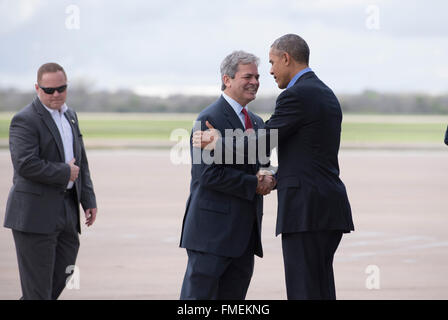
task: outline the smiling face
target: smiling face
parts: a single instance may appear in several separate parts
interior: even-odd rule
[[[52,72],[44,73],[38,84],[35,85],[36,91],[42,103],[49,108],[59,110],[66,101],[67,93],[67,89],[66,91],[59,93],[56,89],[53,94],[48,94],[43,91],[40,87],[47,88],[55,88],[60,87],[67,84],[67,80],[64,73],[61,70],[56,72]]]
[[[251,63],[249,64],[238,64],[238,70],[235,74],[235,78],[231,78],[227,75],[223,75],[223,81],[226,86],[224,92],[236,101],[242,106],[246,106],[249,102],[255,99],[259,86],[259,76],[258,69],[256,64]]]
[[[274,78],[277,83],[279,88],[282,89],[286,88],[291,79],[290,71],[288,67],[288,58],[286,53],[275,49],[271,48],[269,55],[269,62],[271,65],[270,73]]]

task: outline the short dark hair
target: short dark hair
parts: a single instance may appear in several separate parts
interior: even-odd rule
[[[270,47],[279,51],[287,52],[294,60],[300,63],[304,63],[309,64],[309,60],[310,50],[305,40],[299,36],[295,34],[287,34],[274,41],[274,42]]]
[[[64,74],[64,75],[67,80],[67,77],[64,69],[63,68],[63,67],[56,63],[45,63],[38,69],[37,76],[37,82],[39,83],[41,80],[43,76],[43,74],[48,73],[52,73],[60,71]]]

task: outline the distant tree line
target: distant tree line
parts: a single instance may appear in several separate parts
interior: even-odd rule
[[[217,99],[213,96],[185,95],[173,95],[166,97],[142,96],[128,90],[122,90],[114,92],[102,91],[88,91],[82,88],[70,88],[67,104],[78,111],[89,112],[136,112],[179,113],[197,113]],[[382,113],[405,114],[448,114],[448,94],[435,96],[424,94],[388,94],[371,91],[365,91],[359,94],[344,94],[338,95],[343,111],[353,113]],[[27,105],[35,95],[34,91],[24,92],[13,89],[0,89],[0,111],[16,111]],[[249,105],[251,109],[260,113],[271,113],[274,109],[276,96],[260,96]]]

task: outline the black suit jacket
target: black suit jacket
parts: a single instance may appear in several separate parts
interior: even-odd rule
[[[14,171],[13,184],[8,197],[4,225],[5,227],[25,232],[40,233],[49,233],[54,232],[56,227],[57,215],[64,210],[64,191],[70,179],[70,166],[66,164],[62,140],[56,125],[50,113],[45,109],[37,96],[33,102],[15,115],[12,120],[10,127],[9,144]],[[96,208],[96,201],[81,133],[79,128],[77,115],[72,109],[68,109],[65,115],[72,128],[74,156],[76,160],[75,164],[80,167],[79,177],[74,184],[78,200],[84,209]],[[78,219],[78,230],[80,233],[80,225]]]
[[[206,164],[202,158],[200,163],[192,163],[190,191],[183,222],[180,247],[227,257],[238,257],[242,255],[247,247],[254,227],[258,228],[258,235],[255,254],[259,256],[263,255],[261,243],[261,226],[263,201],[262,196],[256,194],[257,180],[256,174],[260,164],[215,164]],[[200,121],[202,131],[207,129],[205,124],[207,120],[225,136],[225,129],[239,129],[244,130],[242,123],[232,108],[222,96],[216,102],[209,106],[200,113],[196,121]],[[249,111],[249,115],[256,130],[264,126],[261,118]],[[198,148],[193,149],[190,141],[190,149],[193,160],[193,152],[202,152]]]
[[[448,126],[447,129],[445,136],[445,140],[444,141],[447,146],[448,144]]]
[[[347,232],[354,229],[350,206],[345,187],[339,176],[338,153],[340,142],[342,114],[338,100],[332,91],[312,72],[308,72],[299,78],[293,86],[283,91],[278,97],[274,113],[265,125],[266,129],[278,129],[278,170],[277,174],[278,210],[276,234],[307,231],[340,230]]]

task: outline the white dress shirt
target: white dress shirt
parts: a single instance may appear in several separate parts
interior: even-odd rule
[[[62,106],[60,111],[53,109],[49,108],[42,103],[42,104],[51,115],[57,127],[61,137],[63,145],[65,157],[65,163],[69,163],[74,157],[73,144],[73,135],[71,127],[67,119],[64,115],[68,108],[66,104]],[[71,189],[74,183],[72,181],[68,181],[67,189]]]
[[[245,126],[245,116],[243,112],[242,113],[243,108],[246,108],[247,111],[247,106],[242,106],[236,101],[227,95],[223,92],[222,93],[223,98],[227,101],[238,116],[239,117],[244,129],[246,129]]]

